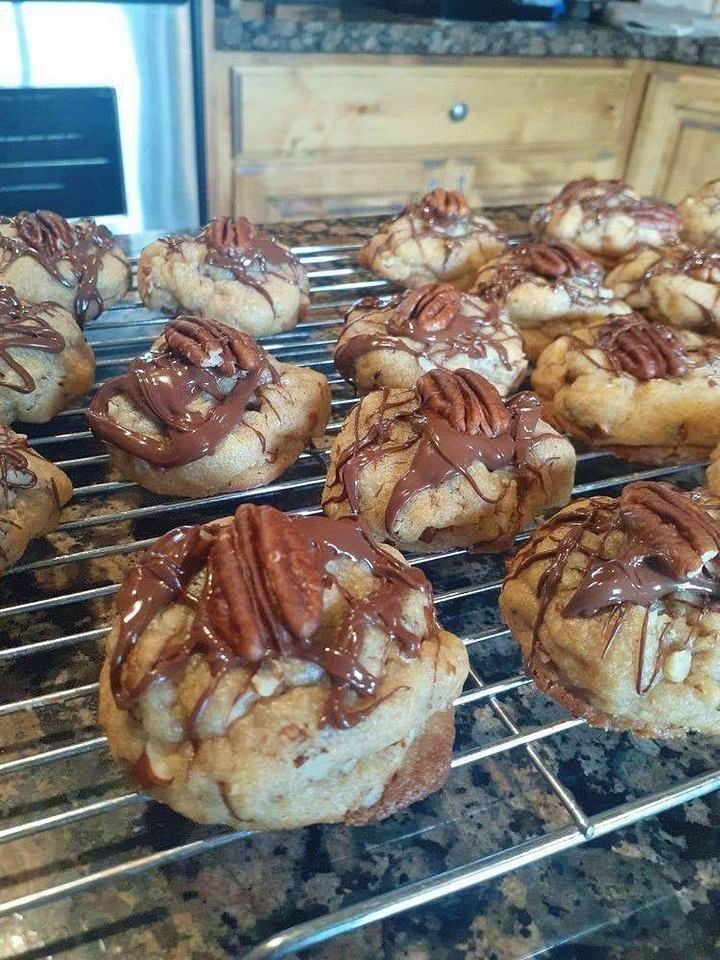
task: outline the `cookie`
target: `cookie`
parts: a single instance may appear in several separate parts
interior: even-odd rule
[[[211,318],[256,337],[291,329],[307,313],[309,306],[309,288],[307,276],[300,262],[288,248],[244,218],[219,217],[207,224],[197,236],[167,236],[152,243],[142,251],[138,264],[138,289],[145,306],[172,314],[187,313]]]
[[[333,445],[327,482],[322,497],[323,510],[333,518],[356,516],[374,539],[389,542],[402,549],[430,553],[461,546],[490,552],[507,548],[516,534],[533,518],[568,501],[573,485],[575,454],[571,444],[540,419],[540,402],[534,394],[525,391],[504,401],[494,386],[475,372],[438,370],[425,374],[411,390],[384,389],[370,394],[350,413]]]
[[[554,239],[570,243],[611,263],[643,244],[660,245],[677,239],[682,223],[680,216],[671,205],[654,199],[641,197],[621,180],[600,180],[585,178],[568,183],[556,197],[533,214],[531,225],[536,235],[546,239]]]
[[[0,284],[0,423],[8,424],[18,420],[31,423],[46,423],[71,402],[83,396],[91,387],[94,381],[95,362],[93,353],[81,330],[69,312],[53,302],[30,303],[19,298],[14,288]]]
[[[393,296],[365,298],[352,306],[347,315],[335,349],[335,365],[362,393],[380,387],[412,387],[425,372],[438,368],[450,369],[465,368],[474,370],[490,380],[503,395],[517,388],[525,377],[527,363],[519,333],[495,304],[489,305],[446,284],[430,284]]]
[[[353,522],[286,515],[269,506],[244,505],[229,519],[169,532],[135,563],[120,590],[100,681],[100,719],[113,754],[142,790],[193,820],[259,830],[287,828],[322,822],[366,823],[384,818],[439,788],[448,775],[454,731],[453,705],[469,669],[463,642],[436,624],[428,580],[389,548],[375,548]]]
[[[41,210],[34,213],[22,212],[13,217],[0,217],[0,283],[13,286],[18,296],[32,302],[53,301],[71,313],[81,326],[98,316],[104,308],[125,294],[130,287],[130,264],[108,228],[88,218],[71,223],[56,213]]]
[[[505,238],[492,221],[471,211],[462,193],[436,188],[417,203],[406,206],[398,216],[382,225],[377,233],[359,251],[358,262],[378,275],[410,287],[415,287],[434,282],[448,282],[460,290],[468,290],[480,266],[503,249]]]
[[[26,437],[16,433],[6,426],[0,426],[0,574],[13,566],[24,553],[32,539],[49,533],[58,527],[61,508],[70,500],[73,490],[70,480],[61,470],[30,448]]]
[[[509,245],[501,255],[488,262],[480,271],[471,289],[472,293],[487,302],[498,304],[520,331],[526,354],[534,363],[544,347],[559,337],[593,320],[615,313],[630,312],[630,308],[619,299],[603,283],[603,268],[583,251],[564,242],[551,240],[546,242],[530,241]]]
[[[720,438],[720,341],[654,323],[635,313],[608,319],[555,341],[542,352],[532,378],[533,387],[544,400],[543,411],[555,426],[594,447],[603,448],[625,459],[646,463],[685,462],[706,457]]]
[[[720,242],[720,178],[707,183],[697,192],[688,196],[678,204],[676,209],[682,220],[683,226],[683,236],[690,244],[702,246],[717,246]]]
[[[679,736],[690,730],[720,734],[720,583],[716,561],[720,547],[720,499],[705,491],[684,492],[670,484],[645,482],[626,485],[619,498],[595,497],[573,503],[535,531],[510,562],[499,600],[501,613],[522,650],[528,671],[541,689],[576,716],[604,729],[629,730],[643,737]]]
[[[716,332],[720,326],[720,249],[690,247],[681,243],[674,243],[661,248],[644,247],[624,258],[608,275],[606,281],[619,297],[651,319],[677,327],[702,332]]]
[[[127,372],[106,382],[97,392],[88,409],[88,422],[94,434],[107,443],[111,461],[121,475],[154,492],[178,496],[209,496],[220,492],[244,490],[268,484],[294,463],[311,437],[322,435],[330,414],[330,389],[325,377],[313,370],[275,361],[247,335],[209,319],[180,317],[169,323],[150,351],[131,362]]]

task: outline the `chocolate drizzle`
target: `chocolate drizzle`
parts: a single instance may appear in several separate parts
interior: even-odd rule
[[[422,593],[427,603],[426,631],[433,631],[430,585],[422,574],[371,543],[353,521],[285,515],[268,506],[243,505],[232,519],[170,531],[139,559],[126,578],[116,598],[120,632],[110,664],[110,685],[118,707],[130,710],[151,684],[172,677],[195,655],[203,656],[213,678],[192,711],[191,727],[195,726],[221,679],[233,668],[248,668],[254,672],[265,662],[295,657],[321,667],[330,683],[324,722],[344,729],[364,718],[380,701],[355,703],[356,698],[375,698],[381,678],[361,664],[367,630],[381,628],[406,656],[417,657],[423,638],[407,628],[403,608],[410,593]],[[133,651],[153,619],[172,604],[183,604],[192,612],[188,628],[170,634],[152,662],[136,676]],[[360,598],[348,590],[335,567],[344,560],[363,565],[374,578],[374,588]],[[336,588],[343,600],[343,612],[338,622],[322,624],[324,591]]]
[[[720,572],[714,564],[720,548],[720,522],[715,512],[720,511],[720,501],[705,494],[687,493],[667,483],[639,482],[627,485],[617,500],[595,496],[554,516],[509,563],[508,580],[513,579],[537,563],[546,563],[537,583],[538,606],[534,624],[529,666],[542,649],[542,630],[550,604],[555,598],[568,568],[575,571],[578,557],[584,562],[579,577],[568,598],[558,608],[561,616],[569,618],[605,617],[603,658],[607,655],[627,614],[636,606],[645,607],[638,650],[635,686],[638,695],[646,694],[657,679],[665,650],[662,642],[666,629],[657,643],[654,662],[649,663],[646,654],[651,614],[668,614],[666,603],[678,599],[701,609],[702,613],[720,603]]]
[[[497,307],[487,307],[472,296],[458,292],[450,284],[428,284],[388,298],[367,297],[353,305],[346,316],[346,324],[338,340],[334,359],[339,371],[352,380],[357,360],[370,351],[383,349],[407,353],[415,357],[429,359],[440,354],[460,354],[475,358],[483,358],[493,351],[505,369],[513,369],[506,344],[512,335],[506,332]],[[375,333],[355,333],[352,327],[365,322],[381,325],[385,328]]]
[[[12,352],[13,348],[34,349],[55,354],[61,352],[65,346],[65,341],[62,335],[42,316],[52,309],[53,305],[49,303],[28,304],[22,302],[16,295],[12,287],[0,284],[0,360],[17,376],[13,382],[5,373],[0,374],[0,388],[5,388],[21,394],[30,394],[36,387],[35,380],[26,367]]]
[[[30,450],[26,437],[15,433],[7,427],[0,427],[0,490],[4,499],[7,499],[10,492],[30,489],[36,486],[38,479],[36,473],[30,468],[27,455]]]
[[[335,482],[341,490],[326,502],[347,502],[354,516],[360,512],[358,483],[361,470],[389,454],[415,448],[408,471],[396,482],[386,509],[384,522],[387,539],[394,540],[393,531],[399,513],[412,498],[422,491],[435,488],[454,475],[462,475],[481,499],[488,501],[469,470],[473,464],[482,463],[490,472],[509,467],[517,471],[520,485],[528,454],[536,440],[535,430],[540,417],[540,402],[536,395],[524,391],[504,402],[494,386],[478,374],[468,370],[455,371],[437,370],[423,376],[417,383],[415,401],[404,391],[393,401],[389,390],[384,390],[377,416],[361,438],[356,418],[356,436],[335,465]],[[392,438],[399,424],[408,428],[399,439]],[[424,539],[432,539],[433,534],[428,527]],[[497,549],[506,547],[506,536]],[[401,408],[393,414],[393,405]],[[494,544],[482,544],[488,550]]]
[[[279,380],[267,354],[249,336],[212,320],[180,316],[167,325],[160,345],[132,361],[126,373],[107,381],[97,392],[88,409],[88,423],[96,435],[130,454],[161,468],[177,467],[213,453],[219,443],[243,418],[246,409],[256,409],[262,399],[262,385]],[[157,439],[132,431],[116,422],[109,411],[112,401],[124,394],[138,411],[161,428],[163,436]],[[198,401],[209,401],[209,409],[198,409]]]
[[[8,259],[6,265],[24,256],[32,257],[58,282],[68,289],[74,289],[73,314],[81,325],[97,317],[105,307],[98,289],[98,276],[102,266],[102,257],[107,253],[124,263],[124,259],[114,250],[115,242],[110,231],[90,218],[71,223],[56,213],[39,210],[34,213],[22,212],[13,217],[0,217],[0,225],[10,225],[18,235],[11,237],[0,233],[0,250]]]

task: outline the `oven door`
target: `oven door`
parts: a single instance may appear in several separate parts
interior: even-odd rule
[[[200,93],[194,89],[193,37],[190,2],[51,2],[28,0],[21,3],[0,3],[0,214],[36,207],[53,209],[67,216],[95,215],[117,232],[134,233],[192,227],[200,224],[199,193],[200,144],[195,105]]]

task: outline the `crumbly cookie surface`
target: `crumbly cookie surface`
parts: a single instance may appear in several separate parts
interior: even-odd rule
[[[651,319],[677,327],[706,333],[717,331],[720,326],[720,250],[708,247],[691,247],[679,242],[660,248],[644,247],[622,259],[608,275],[606,281],[619,297]]]
[[[110,635],[100,683],[100,717],[113,753],[143,789],[193,820],[256,829],[280,829],[320,822],[361,823],[383,818],[439,787],[448,774],[453,734],[453,703],[468,672],[467,656],[462,642],[436,625],[428,581],[391,550],[374,547],[353,522],[287,516],[272,508],[245,505],[229,520],[169,532],[131,570],[118,596],[118,614]]]
[[[306,273],[300,262],[288,248],[244,218],[221,217],[208,223],[197,236],[166,237],[152,243],[142,251],[138,264],[138,290],[145,305],[172,314],[185,312],[215,319],[229,326],[257,337],[293,328],[309,309],[309,287]]]
[[[149,352],[132,362],[126,374],[108,381],[96,394],[87,412],[91,430],[107,443],[113,465],[124,476],[155,492],[178,496],[207,496],[226,491],[250,489],[271,482],[296,460],[311,437],[322,435],[330,414],[330,389],[325,377],[313,370],[275,361],[247,335],[208,319],[181,317],[171,322]]]
[[[382,387],[412,387],[422,374],[436,368],[475,370],[493,383],[503,396],[517,388],[525,376],[527,363],[519,333],[496,305],[489,305],[446,284],[429,284],[390,297],[362,299],[349,310],[335,349],[335,362],[340,372],[363,392]]]
[[[488,262],[480,271],[470,291],[487,302],[498,304],[520,331],[526,353],[533,363],[545,347],[560,336],[603,316],[630,312],[630,308],[603,284],[603,268],[585,252],[564,242],[550,241],[529,241],[511,245],[499,256]]]
[[[434,282],[448,282],[460,290],[467,290],[481,265],[502,250],[506,240],[492,221],[470,210],[464,197],[459,193],[437,188],[419,201],[406,207],[397,217],[387,222],[359,251],[358,262],[380,276],[399,282],[405,286],[414,287]]]
[[[108,229],[91,219],[84,219],[71,223],[51,211],[38,211],[34,213],[22,212],[13,217],[0,217],[0,282],[13,286],[20,297],[35,303],[53,301],[71,313],[81,326],[99,315],[105,307],[124,295],[130,287],[130,267],[127,259]]]
[[[14,565],[23,554],[31,540],[55,530],[59,522],[61,509],[72,497],[72,486],[68,477],[57,467],[30,448],[26,437],[16,433],[6,426],[0,426],[0,574]]]
[[[405,550],[434,553],[461,546],[484,550],[504,550],[526,523],[548,509],[568,502],[573,483],[575,454],[571,444],[540,419],[540,403],[532,393],[520,393],[505,402],[493,386],[473,371],[437,371],[424,375],[413,390],[387,389],[370,394],[350,413],[332,448],[330,468],[322,499],[324,511],[333,518],[357,516],[376,541],[387,541]]]
[[[0,283],[0,422],[7,424],[17,420],[34,423],[46,423],[71,402],[83,396],[93,385],[95,366],[94,355],[81,330],[69,312],[53,302],[30,303],[21,299],[13,288]]]
[[[531,223],[536,235],[573,244],[610,263],[642,244],[661,245],[677,238],[682,225],[681,219],[672,206],[652,198],[642,198],[621,180],[600,180],[585,178],[568,183],[555,198],[534,213]]]
[[[720,732],[720,589],[715,562],[720,546],[720,500],[703,490],[688,493],[664,483],[637,483],[626,486],[618,500],[600,496],[572,504],[538,529],[511,560],[500,597],[500,611],[522,650],[529,672],[543,690],[576,715],[583,716],[593,725],[655,737],[679,735],[690,729],[713,734]]]
[[[720,178],[706,183],[699,191],[686,197],[676,208],[683,222],[683,235],[690,244],[704,246],[717,246],[720,241]]]
[[[652,463],[688,461],[705,457],[720,439],[720,347],[718,341],[690,332],[651,323],[637,313],[608,319],[555,341],[542,352],[532,378],[533,387],[545,402],[543,408],[553,425],[592,446],[605,448],[626,459]]]

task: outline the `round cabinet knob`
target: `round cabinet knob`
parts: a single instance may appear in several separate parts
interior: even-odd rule
[[[458,101],[451,105],[448,111],[448,115],[453,122],[459,122],[463,120],[467,117],[469,110],[467,104],[463,101]]]

